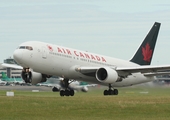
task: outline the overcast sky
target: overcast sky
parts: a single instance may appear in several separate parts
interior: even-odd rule
[[[135,0],[127,0],[129,1],[120,0],[54,0],[0,0],[0,48],[1,52],[0,57],[0,62],[9,57],[12,56],[13,52],[17,47],[20,43],[27,41],[40,41],[47,42],[64,46],[87,51],[118,58],[129,60],[145,37],[148,32],[154,23],[156,21],[161,23],[161,27],[158,38],[152,61],[152,65],[170,64],[170,0],[143,0],[139,1]]]

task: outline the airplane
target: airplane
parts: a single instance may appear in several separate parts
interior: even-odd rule
[[[0,86],[4,86],[8,84],[7,83],[6,81],[2,81],[0,78]]]
[[[2,76],[2,79],[1,77],[2,81],[5,81],[9,83],[19,84],[20,85],[25,84],[25,82],[21,79],[23,78],[10,78],[3,72],[1,72]]]
[[[60,96],[74,96],[74,91],[68,88],[70,79],[73,79],[90,83],[103,85],[108,86],[108,89],[103,92],[104,95],[118,95],[118,91],[117,87],[124,87],[149,82],[157,79],[155,76],[161,75],[170,74],[170,72],[159,72],[163,70],[170,70],[170,65],[151,66],[152,57],[153,55],[155,46],[161,23],[155,22],[151,29],[143,41],[140,46],[130,60],[124,60],[120,59],[92,53],[75,49],[43,42],[37,41],[30,41],[20,44],[18,48],[14,51],[13,56],[14,60],[21,66],[13,65],[9,65],[4,63],[1,65],[8,67],[17,68],[21,68],[23,69],[21,73],[22,77],[26,83],[36,84],[41,82],[45,82],[47,78],[51,77],[53,75],[62,77],[64,82],[66,86],[66,89],[60,91]]]

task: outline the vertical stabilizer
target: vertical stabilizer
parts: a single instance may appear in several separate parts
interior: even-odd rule
[[[9,79],[5,73],[3,72],[1,72],[2,78],[4,80],[8,80]]]
[[[161,24],[157,22],[155,22],[153,26],[147,35],[142,43],[133,57],[130,61],[136,63],[140,65],[150,65],[154,51],[155,45],[157,40],[158,32],[159,34],[159,29]]]

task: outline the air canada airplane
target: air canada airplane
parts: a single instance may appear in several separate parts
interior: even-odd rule
[[[166,72],[161,72],[161,70],[166,70],[170,69],[170,65],[158,66],[150,66],[159,30],[161,23],[155,22],[151,29],[132,58],[129,60],[123,60],[102,55],[92,53],[78,50],[48,43],[41,42],[35,41],[30,41],[20,44],[18,48],[14,51],[13,56],[14,60],[21,66],[8,65],[4,63],[3,65],[7,67],[19,68],[23,69],[21,74],[26,83],[36,84],[41,82],[45,82],[47,78],[54,75],[64,78],[64,82],[66,86],[67,86],[65,90],[60,91],[60,96],[74,96],[74,91],[67,88],[69,84],[68,80],[73,79],[83,81],[90,83],[99,84],[103,85],[108,86],[108,90],[104,90],[103,95],[118,95],[118,90],[114,88],[121,87],[130,86],[155,80],[157,75],[170,74]]]

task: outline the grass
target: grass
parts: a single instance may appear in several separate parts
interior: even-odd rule
[[[50,120],[54,119],[61,120],[65,119],[66,120],[112,120],[110,119],[118,120],[169,120],[170,116],[170,88],[120,88],[118,96],[103,96],[102,94],[103,90],[92,90],[87,93],[77,92],[74,97],[59,97],[59,93],[47,92],[41,92],[35,93],[28,91],[14,91],[16,96],[12,97],[6,97],[6,91],[0,91],[0,119],[5,120]]]

